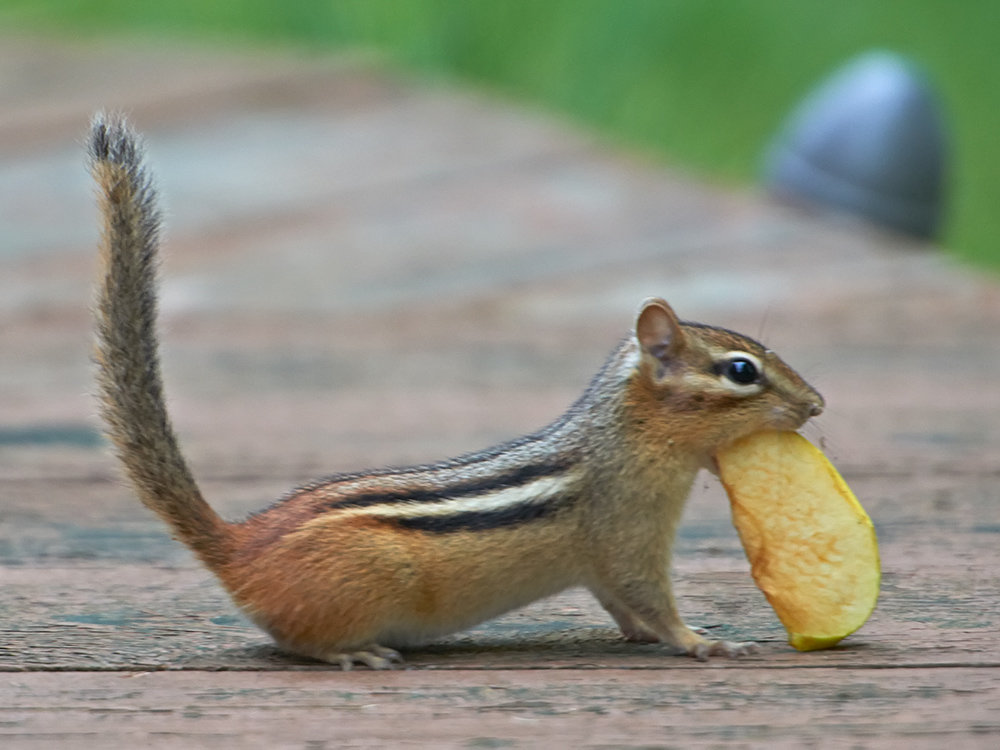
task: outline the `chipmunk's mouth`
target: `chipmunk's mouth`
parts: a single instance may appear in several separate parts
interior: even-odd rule
[[[714,453],[708,457],[705,468],[716,477],[720,477],[720,469],[716,455]]]
[[[810,419],[821,414],[825,406],[823,399],[817,394],[817,400],[805,402],[794,405],[787,404],[774,407],[771,413],[771,418],[768,424],[758,431],[783,431],[796,432]],[[705,458],[704,468],[719,478],[720,471],[716,453],[711,453]],[[740,438],[739,434],[734,440]]]
[[[793,406],[782,406],[774,408],[772,415],[771,429],[795,431],[802,427],[808,420],[821,414],[824,409],[823,401],[815,401]]]

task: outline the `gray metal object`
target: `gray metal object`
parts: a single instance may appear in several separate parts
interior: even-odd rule
[[[765,182],[774,193],[850,212],[901,232],[929,239],[938,237],[943,223],[948,144],[940,106],[926,77],[911,63],[896,54],[875,51],[854,59],[819,86],[796,108],[766,154]]]

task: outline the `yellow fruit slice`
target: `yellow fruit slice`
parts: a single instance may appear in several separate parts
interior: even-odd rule
[[[717,454],[720,477],[731,502],[733,521],[743,544],[755,580],[787,630],[791,646],[804,651],[831,647],[865,623],[876,605],[880,582],[880,565],[876,535],[871,520],[839,474],[819,449],[795,432],[761,432],[738,441]]]

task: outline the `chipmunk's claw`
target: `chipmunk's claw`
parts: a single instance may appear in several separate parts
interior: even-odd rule
[[[703,640],[688,649],[686,654],[700,661],[708,661],[710,657],[717,656],[735,658],[755,653],[760,649],[755,642],[735,642],[716,640]]]
[[[354,664],[363,664],[374,670],[390,670],[403,662],[403,656],[397,651],[374,643],[365,648],[351,652],[339,652],[327,654],[321,657],[323,661],[340,666],[343,671],[352,671]]]

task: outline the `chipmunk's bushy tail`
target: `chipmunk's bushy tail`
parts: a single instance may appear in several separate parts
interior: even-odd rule
[[[229,559],[230,528],[205,501],[182,455],[167,414],[160,371],[156,327],[157,304],[156,293],[157,255],[161,219],[156,203],[156,193],[143,162],[142,142],[122,116],[99,114],[92,123],[88,145],[91,171],[96,182],[103,227],[101,245],[101,274],[96,309],[98,382],[102,416],[109,436],[141,501],[169,524],[178,538],[190,547],[209,568],[216,570]]]

